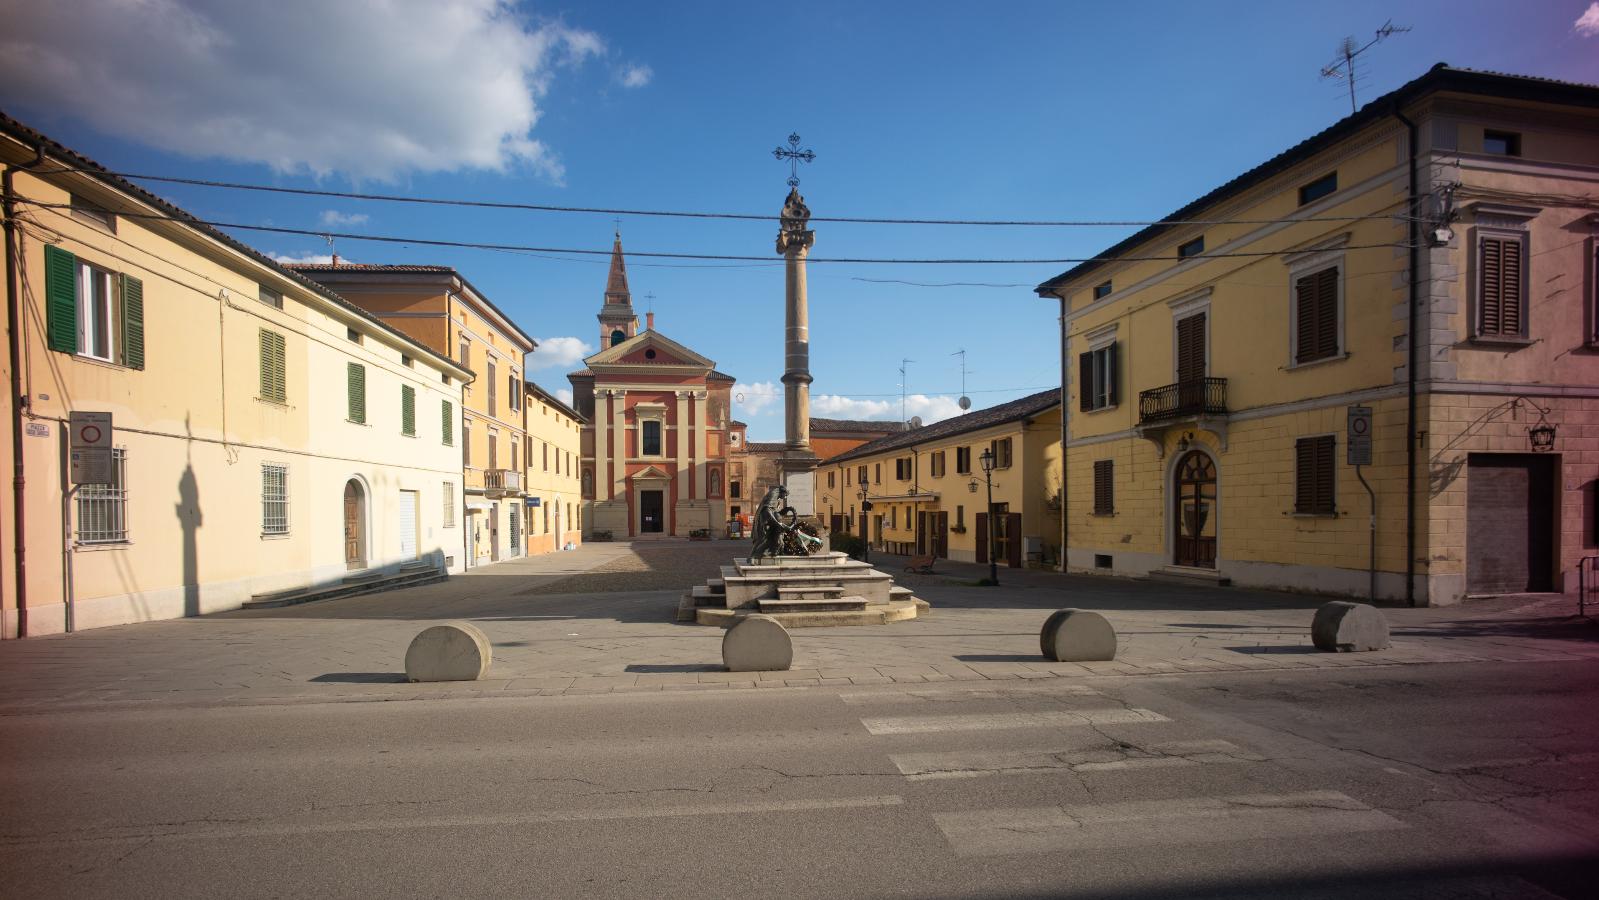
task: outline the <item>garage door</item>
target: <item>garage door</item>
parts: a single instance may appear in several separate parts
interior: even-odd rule
[[[399,494],[399,528],[402,560],[411,560],[417,558],[417,492],[401,490]]]
[[[1468,458],[1467,481],[1467,592],[1475,595],[1549,591],[1552,587],[1554,539],[1554,488],[1555,458],[1524,454],[1471,454]]]

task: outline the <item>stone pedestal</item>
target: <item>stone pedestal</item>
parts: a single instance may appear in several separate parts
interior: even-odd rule
[[[806,556],[780,556],[755,560],[740,558],[721,568],[721,575],[683,595],[678,620],[727,627],[749,614],[771,615],[787,627],[878,624],[911,619],[929,606],[904,587],[895,585],[891,576],[838,551]]]

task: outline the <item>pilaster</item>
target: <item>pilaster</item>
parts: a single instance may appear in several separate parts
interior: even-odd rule
[[[702,500],[707,498],[707,470],[705,457],[706,441],[705,429],[708,393],[704,391],[692,391],[693,423],[690,451],[694,469],[694,478],[693,499]]]
[[[674,452],[677,490],[679,499],[689,498],[689,452],[690,430],[688,412],[691,391],[682,390],[676,392],[676,415],[674,431]]]
[[[612,471],[612,496],[626,498],[626,485],[627,437],[625,415],[625,401],[626,391],[621,389],[613,389],[608,392],[611,398],[611,407],[613,441],[611,453],[614,464]]]

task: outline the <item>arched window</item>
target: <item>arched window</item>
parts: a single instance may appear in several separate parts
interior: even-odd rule
[[[611,340],[611,346],[616,346],[622,343],[626,340],[626,335],[622,330],[617,329],[612,331],[610,338]]]

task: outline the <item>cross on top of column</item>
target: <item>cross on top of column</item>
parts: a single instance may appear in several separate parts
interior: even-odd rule
[[[786,149],[780,146],[773,151],[774,157],[780,160],[789,160],[791,167],[791,175],[786,181],[791,188],[797,188],[800,181],[797,175],[798,164],[802,161],[808,163],[812,162],[815,157],[814,152],[808,148],[800,151],[798,144],[802,141],[798,132],[789,134],[788,141],[789,147]]]

